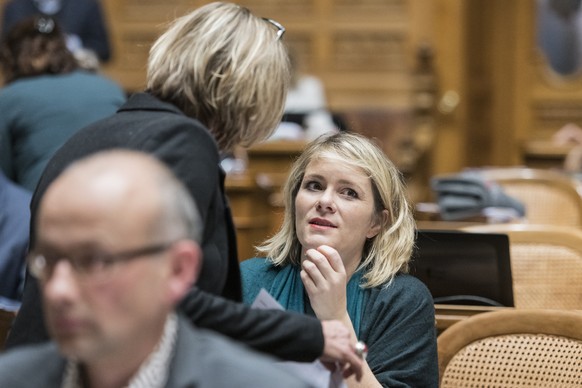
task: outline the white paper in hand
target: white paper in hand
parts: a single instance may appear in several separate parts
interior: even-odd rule
[[[321,388],[347,388],[340,371],[331,372],[318,360],[311,363],[289,362],[280,362],[279,364],[295,375],[298,376],[313,386]],[[261,289],[251,307],[259,309],[271,309],[284,310],[282,306],[264,289]]]

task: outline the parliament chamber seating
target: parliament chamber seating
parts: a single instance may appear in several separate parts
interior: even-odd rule
[[[513,309],[480,314],[453,325],[438,337],[438,348],[440,388],[487,387],[579,387],[582,379],[582,313],[562,310]]]
[[[573,309],[582,310],[582,230],[571,227],[548,225],[510,224],[471,225],[461,229],[468,232],[497,233],[503,233],[508,235],[510,240],[511,264],[515,308]]]
[[[536,224],[545,224],[582,227],[582,184],[575,179],[558,171],[545,169],[536,169],[524,167],[498,167],[477,169],[484,179],[498,183],[503,189],[505,193],[521,201],[526,206],[526,217],[527,223]]]

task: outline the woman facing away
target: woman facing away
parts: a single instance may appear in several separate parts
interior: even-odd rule
[[[114,113],[126,100],[124,91],[114,82],[96,73],[83,70],[66,45],[64,34],[55,20],[45,16],[33,16],[15,24],[3,38],[0,44],[0,67],[5,85],[0,91],[0,167],[9,179],[29,190],[33,191],[47,163],[54,154],[72,135],[85,126]]]
[[[438,371],[434,309],[431,295],[425,286],[413,276],[406,274],[414,242],[415,226],[399,171],[370,140],[360,135],[340,133],[318,139],[310,144],[293,166],[284,189],[285,215],[281,230],[257,249],[267,258],[255,258],[241,262],[244,303],[251,303],[263,287],[287,309],[315,316],[320,319],[337,319],[349,327],[353,337],[365,342],[369,350],[361,383],[348,378],[348,386],[438,387]]]

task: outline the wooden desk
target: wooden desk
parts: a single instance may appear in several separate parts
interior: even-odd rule
[[[262,173],[282,173],[286,174],[294,161],[302,152],[307,142],[301,141],[278,140],[276,141],[268,141],[252,147],[247,150],[248,162],[248,171],[253,176]]]
[[[241,261],[255,256],[254,246],[261,243],[279,229],[283,213],[283,205],[281,199],[281,188],[285,181],[290,167],[294,161],[302,152],[306,143],[302,141],[269,141],[253,147],[247,150],[248,162],[248,168],[244,173],[228,175],[225,184],[226,193],[231,205],[237,236],[238,254]]]
[[[414,217],[416,221],[417,229],[430,230],[454,230],[469,226],[478,225],[482,225],[488,223],[487,217],[483,216],[477,216],[462,220],[456,221],[446,221],[442,219],[436,203],[419,203],[415,205],[414,213]]]
[[[435,304],[435,312],[436,326],[438,334],[442,333],[445,330],[455,323],[456,323],[477,314],[486,312],[497,311],[507,309],[512,309],[512,307],[475,306],[453,305]]]
[[[270,228],[270,208],[268,204],[268,200],[269,192],[257,185],[254,179],[247,174],[226,175],[225,187],[226,193],[232,210],[237,237],[237,247],[239,260],[241,261],[255,256],[254,246],[262,242],[268,236],[268,232]]]
[[[523,147],[523,157],[525,165],[532,168],[555,168],[562,169],[564,165],[564,161],[568,153],[573,147],[573,145],[557,145],[550,140],[530,140],[525,143]]]

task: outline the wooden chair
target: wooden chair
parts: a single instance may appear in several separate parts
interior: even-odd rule
[[[500,167],[498,168],[485,168],[477,170],[483,178],[498,183],[504,189],[505,193],[521,201],[526,207],[527,222],[535,224],[546,224],[582,227],[582,184],[569,176],[553,170],[534,169],[522,167]]]
[[[582,312],[558,310],[528,310],[513,309],[479,314],[451,326],[438,337],[438,348],[440,383],[440,388],[487,387],[580,387],[582,381]]]
[[[577,309],[582,310],[582,231],[576,228],[550,225],[510,224],[491,224],[465,227],[460,230],[472,232],[497,233],[508,234],[510,241],[511,263],[515,308]]]

